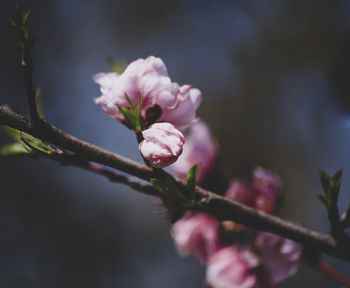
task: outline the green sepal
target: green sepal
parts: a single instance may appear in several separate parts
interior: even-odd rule
[[[118,108],[125,118],[124,123],[128,128],[136,132],[137,133],[143,130],[143,121],[141,113],[142,102],[142,98],[140,94],[138,94],[138,105],[137,110],[134,104],[131,100],[127,94],[125,94],[125,96],[128,102],[130,107],[126,108],[121,106],[117,106]]]
[[[118,108],[123,115],[125,119],[124,120],[124,124],[130,129],[135,131],[136,129],[137,123],[136,125],[137,120],[135,117],[135,116],[134,112],[130,109],[120,106],[118,106]]]
[[[138,93],[138,103],[137,112],[138,126],[139,124],[138,129],[140,129],[136,132],[141,131],[144,129],[142,114],[142,97],[140,93]]]

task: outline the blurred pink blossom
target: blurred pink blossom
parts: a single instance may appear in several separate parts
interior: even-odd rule
[[[183,130],[189,126],[196,118],[196,111],[199,106],[202,99],[201,92],[197,89],[193,88],[189,85],[184,85],[180,87],[177,83],[171,81],[168,75],[167,68],[161,59],[153,56],[150,56],[145,59],[139,59],[129,64],[122,74],[112,73],[98,73],[92,78],[96,83],[100,85],[102,96],[95,99],[96,104],[99,104],[104,111],[111,117],[120,122],[124,122],[124,118],[117,106],[128,108],[129,104],[125,95],[126,93],[137,108],[138,101],[138,93],[140,93],[142,100],[142,117],[148,122],[147,116],[150,108],[160,107],[162,112],[159,119],[152,119],[161,122],[171,122],[178,130]]]
[[[186,138],[186,142],[183,148],[183,153],[176,162],[172,165],[168,167],[168,172],[177,177],[183,180],[186,180],[189,169],[195,165],[201,162],[200,170],[198,176],[198,183],[200,183],[208,172],[214,166],[218,150],[217,144],[210,131],[208,127],[203,122],[199,121],[191,125],[188,136]]]
[[[206,281],[212,288],[251,288],[256,287],[257,280],[256,276],[253,272],[252,269],[258,266],[259,262],[258,258],[253,253],[248,250],[239,251],[236,246],[229,246],[219,250],[209,258],[206,273]]]
[[[275,207],[276,200],[279,195],[281,183],[279,178],[277,175],[262,168],[259,167],[254,169],[253,175],[253,179],[251,184],[245,183],[239,180],[232,180],[226,192],[226,197],[241,203],[250,207],[258,209],[266,213],[272,213]]]
[[[182,152],[183,146],[185,139],[181,132],[176,129],[172,124],[163,122],[161,123],[156,123],[151,126],[147,129],[141,132],[144,139],[139,145],[139,149],[143,157],[148,160],[153,167],[159,168],[163,168],[175,162],[179,156]]]
[[[245,183],[239,180],[232,180],[230,183],[225,196],[229,198],[247,206],[253,207],[255,202],[256,193],[252,187],[251,186],[251,185]]]
[[[252,186],[257,194],[255,200],[255,208],[263,211],[266,213],[272,213],[273,209],[274,209],[277,198],[279,195],[281,183],[280,178],[275,174],[260,167],[254,169],[253,174],[253,181]]]
[[[178,252],[182,255],[187,255],[192,254],[198,257],[204,263],[210,255],[216,252],[219,248],[219,223],[216,218],[208,214],[198,212],[193,214],[189,213],[174,223],[172,227],[172,235]]]
[[[301,256],[302,246],[291,240],[266,232],[258,232],[255,241],[254,246],[261,259],[262,270],[261,277],[263,282],[273,286],[292,276],[297,272],[298,266],[298,262]]]

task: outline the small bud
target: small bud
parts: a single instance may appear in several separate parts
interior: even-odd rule
[[[153,167],[159,168],[163,168],[175,162],[182,152],[183,144],[185,143],[185,139],[182,133],[175,128],[172,124],[168,123],[155,123],[146,130],[142,131],[142,135],[144,139],[139,145],[139,149],[143,157],[148,160]]]

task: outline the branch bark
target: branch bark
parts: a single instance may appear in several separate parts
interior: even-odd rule
[[[343,259],[350,261],[350,247],[349,243],[336,243],[333,237],[313,231],[275,216],[269,215],[255,209],[250,208],[237,202],[233,201],[197,186],[196,189],[196,197],[198,200],[198,205],[191,209],[212,214],[221,220],[232,220],[243,224],[250,228],[270,232],[293,240],[300,243],[305,247],[312,247],[312,249]],[[36,125],[32,125],[30,119],[14,112],[4,106],[0,106],[0,124],[9,126],[27,133],[42,140],[75,153],[82,159],[98,163],[121,171],[147,181],[151,178],[156,178],[161,179],[169,176],[166,172],[146,166],[76,138],[60,130],[44,120],[40,120]],[[176,180],[180,187],[186,190],[186,184],[180,180]]]

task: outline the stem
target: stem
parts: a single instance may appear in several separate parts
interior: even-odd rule
[[[24,82],[27,98],[28,105],[29,107],[29,113],[32,124],[35,125],[40,119],[37,109],[36,100],[36,93],[33,87],[33,83],[32,76],[33,68],[32,64],[30,60],[27,61],[22,63],[21,65],[24,69]]]
[[[144,194],[154,196],[158,196],[157,190],[151,185],[146,185],[134,180],[127,176],[120,174],[113,170],[107,168],[103,166],[96,163],[87,161],[76,155],[70,155],[59,153],[52,153],[50,159],[58,162],[64,166],[71,166],[78,167],[85,170],[107,178],[108,180],[126,185],[135,190]]]

